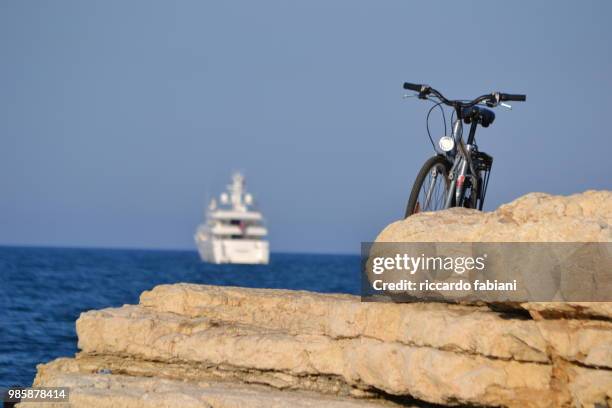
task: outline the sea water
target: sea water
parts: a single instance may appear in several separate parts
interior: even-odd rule
[[[62,356],[73,356],[78,349],[74,323],[82,311],[137,303],[141,292],[160,284],[183,282],[205,284],[268,288],[300,289],[320,292],[358,294],[360,288],[359,255],[272,254],[270,265],[214,265],[202,263],[195,251],[119,250],[12,247],[0,247],[0,389],[15,385],[30,386],[36,371],[36,364],[46,362]]]

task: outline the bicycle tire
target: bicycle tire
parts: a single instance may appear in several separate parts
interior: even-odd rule
[[[449,172],[452,164],[442,155],[437,155],[428,159],[421,168],[414,182],[406,208],[404,219],[415,213],[421,211],[421,208],[417,206],[419,203],[419,196],[422,186],[432,169],[436,168],[442,170],[447,192],[450,185]],[[442,208],[432,209],[434,211],[442,209]],[[427,207],[423,210],[427,211]]]

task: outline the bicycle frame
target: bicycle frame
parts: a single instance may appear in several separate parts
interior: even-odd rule
[[[445,208],[451,208],[454,199],[456,206],[462,206],[464,198],[466,177],[470,177],[470,181],[472,188],[472,192],[478,191],[478,175],[475,170],[472,159],[472,152],[478,150],[474,142],[477,122],[472,122],[467,143],[463,141],[463,121],[461,109],[456,110],[457,116],[452,127],[453,130],[452,137],[455,142],[455,148],[449,153],[454,162],[449,173],[451,181],[445,202]],[[480,198],[479,206],[481,210],[484,200],[484,194]]]

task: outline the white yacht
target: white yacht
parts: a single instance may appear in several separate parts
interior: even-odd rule
[[[239,173],[234,173],[232,180],[232,184],[228,185],[228,191],[221,194],[218,202],[214,197],[211,201],[205,215],[205,223],[199,225],[194,237],[202,261],[218,264],[226,263],[241,264],[267,264],[269,260],[269,244],[266,239],[267,233],[262,214],[254,208],[254,201],[253,196],[245,191],[245,184],[244,177]]]

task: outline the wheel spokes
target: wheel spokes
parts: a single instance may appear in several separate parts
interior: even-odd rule
[[[422,211],[436,211],[444,208],[445,197],[447,189],[447,184],[446,175],[444,169],[439,166],[435,166],[431,170],[422,184],[418,199],[414,209],[414,213]]]

